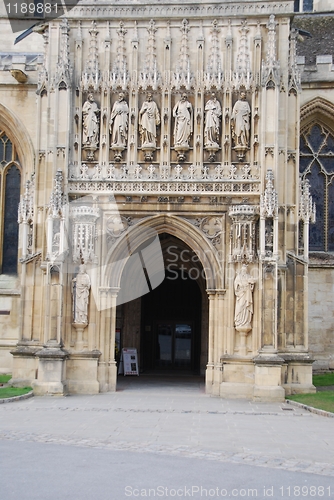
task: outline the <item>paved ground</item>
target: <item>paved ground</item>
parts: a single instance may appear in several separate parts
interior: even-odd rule
[[[44,496],[31,495],[9,488],[4,496],[0,494],[0,499],[61,498],[96,498],[119,499],[138,496],[132,488],[141,483],[153,488],[160,484],[158,479],[165,478],[170,488],[182,485],[181,477],[190,484],[206,484],[202,472],[206,471],[207,485],[226,486],[229,496],[240,498],[252,496],[247,494],[232,495],[233,486],[249,488],[256,483],[259,490],[258,498],[334,498],[334,421],[281,403],[255,403],[243,400],[226,400],[205,395],[202,379],[190,378],[179,379],[141,376],[137,378],[121,378],[117,393],[109,393],[92,396],[70,396],[63,398],[43,397],[0,406],[0,444],[7,453],[0,470],[6,470],[9,479],[19,461],[23,468],[29,464],[37,470],[39,461],[45,468],[44,480],[50,475],[55,478],[52,464],[55,460],[59,467],[66,467],[60,476],[64,478],[71,468],[81,463],[81,475],[87,480],[91,470],[99,471],[104,479],[100,479],[101,496],[90,496],[89,488],[76,496],[47,496],[44,489]],[[289,485],[330,489],[301,491],[283,490]],[[110,469],[120,471],[117,480],[111,480]],[[265,487],[275,487],[275,495],[263,493]],[[154,496],[165,498],[191,495],[158,495]],[[29,455],[39,456],[35,463],[29,460]],[[143,475],[140,471],[143,466],[148,473]],[[206,496],[197,492],[198,499]],[[57,453],[62,458],[56,461]],[[49,460],[41,459],[45,454]],[[82,486],[86,481],[79,481]]]

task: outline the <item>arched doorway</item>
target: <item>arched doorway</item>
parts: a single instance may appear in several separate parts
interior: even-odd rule
[[[139,353],[140,371],[145,373],[160,372],[167,374],[204,374],[207,361],[208,327],[208,302],[205,275],[202,265],[194,251],[186,244],[176,237],[163,232],[159,237],[163,254],[165,269],[165,279],[158,287],[139,298],[117,308],[116,331],[121,337],[120,347],[136,347]]]
[[[143,324],[142,301],[147,292],[136,296],[137,298],[128,302],[118,300],[122,295],[122,281],[125,276],[131,276],[135,297],[137,292],[136,278],[129,272],[130,258],[123,258],[130,253],[130,257],[143,252],[146,244],[152,237],[145,231],[149,230],[159,237],[167,271],[171,270],[170,264],[188,275],[200,289],[201,304],[199,352],[191,361],[194,367],[199,366],[200,374],[205,375],[208,388],[212,383],[212,376],[218,349],[214,350],[214,339],[222,329],[222,323],[215,321],[219,306],[221,309],[224,292],[222,285],[223,276],[218,254],[205,236],[203,232],[183,218],[175,215],[165,214],[158,214],[155,216],[146,218],[133,226],[130,233],[125,232],[111,249],[105,259],[107,263],[101,276],[101,285],[99,289],[102,307],[100,314],[100,347],[101,355],[99,363],[100,378],[104,378],[109,381],[105,386],[112,390],[116,389],[117,365],[121,348],[137,348],[140,362],[140,370],[144,368],[143,355],[142,332]],[[149,269],[145,269],[145,263],[142,263],[142,275],[148,275]],[[170,263],[171,245],[176,253]],[[114,359],[115,341],[117,345],[116,354]],[[124,289],[130,289],[128,284]]]
[[[141,310],[142,316],[141,340],[142,366],[144,371],[153,370],[170,370],[198,373],[200,369],[201,329],[201,292],[197,283],[189,277],[188,273],[175,270],[174,272],[167,271],[165,280],[160,286],[142,298],[142,306]]]

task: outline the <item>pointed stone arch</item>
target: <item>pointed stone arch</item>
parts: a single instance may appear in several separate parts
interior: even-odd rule
[[[153,230],[152,234],[168,233],[176,237],[185,243],[192,250],[196,253],[202,265],[206,278],[206,289],[211,290],[223,288],[222,283],[222,270],[218,258],[217,253],[199,230],[191,224],[177,216],[163,214],[147,218],[137,224],[131,231],[131,249],[132,253],[143,244],[147,239],[147,229]],[[124,256],[129,256],[127,234],[124,234],[110,253],[107,258],[107,263],[103,286],[119,289],[122,273],[127,260]]]
[[[334,133],[334,104],[326,99],[318,96],[306,103],[301,107],[300,114],[300,119],[301,127],[300,127],[302,131],[314,124],[319,123],[317,124],[324,125],[332,131],[330,132]]]
[[[0,129],[5,131],[9,138],[15,146],[23,171],[32,173],[34,171],[35,163],[35,151],[28,131],[19,118],[10,110],[7,107],[0,103]]]

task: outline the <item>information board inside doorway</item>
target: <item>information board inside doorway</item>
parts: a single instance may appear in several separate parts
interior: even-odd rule
[[[122,354],[124,370],[124,376],[129,375],[135,375],[139,376],[138,364],[137,349],[131,348],[123,348],[122,350]]]

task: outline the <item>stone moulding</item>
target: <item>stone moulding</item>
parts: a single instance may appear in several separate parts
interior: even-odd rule
[[[109,17],[115,19],[152,18],[150,17],[161,18],[172,17],[177,18],[184,17],[223,16],[232,16],[236,15],[241,16],[247,15],[266,16],[269,14],[293,14],[292,2],[288,0],[277,2],[250,1],[246,3],[232,2],[217,3],[213,1],[199,5],[189,4],[185,2],[183,5],[173,3],[161,5],[157,5],[157,0],[153,2],[146,1],[134,6],[132,1],[127,2],[123,1],[118,6],[111,6],[106,2],[99,1],[93,4],[89,2],[74,7],[68,14],[69,19],[80,17],[81,18],[97,19],[101,18],[105,19]]]
[[[92,193],[90,192],[124,194],[127,193],[148,193],[153,194],[157,193],[190,194],[207,193],[205,194],[222,193],[229,193],[234,194],[238,193],[257,194],[260,192],[260,181],[255,180],[249,181],[246,180],[241,182],[222,181],[212,182],[195,182],[191,181],[173,182],[141,181],[127,182],[75,181],[70,181],[68,185],[68,189],[70,193],[83,192]]]
[[[302,106],[300,112],[300,118],[303,129],[308,122],[313,116],[318,114],[325,115],[327,119],[333,120],[334,110],[334,104],[329,101],[321,97],[316,97],[309,101]]]

